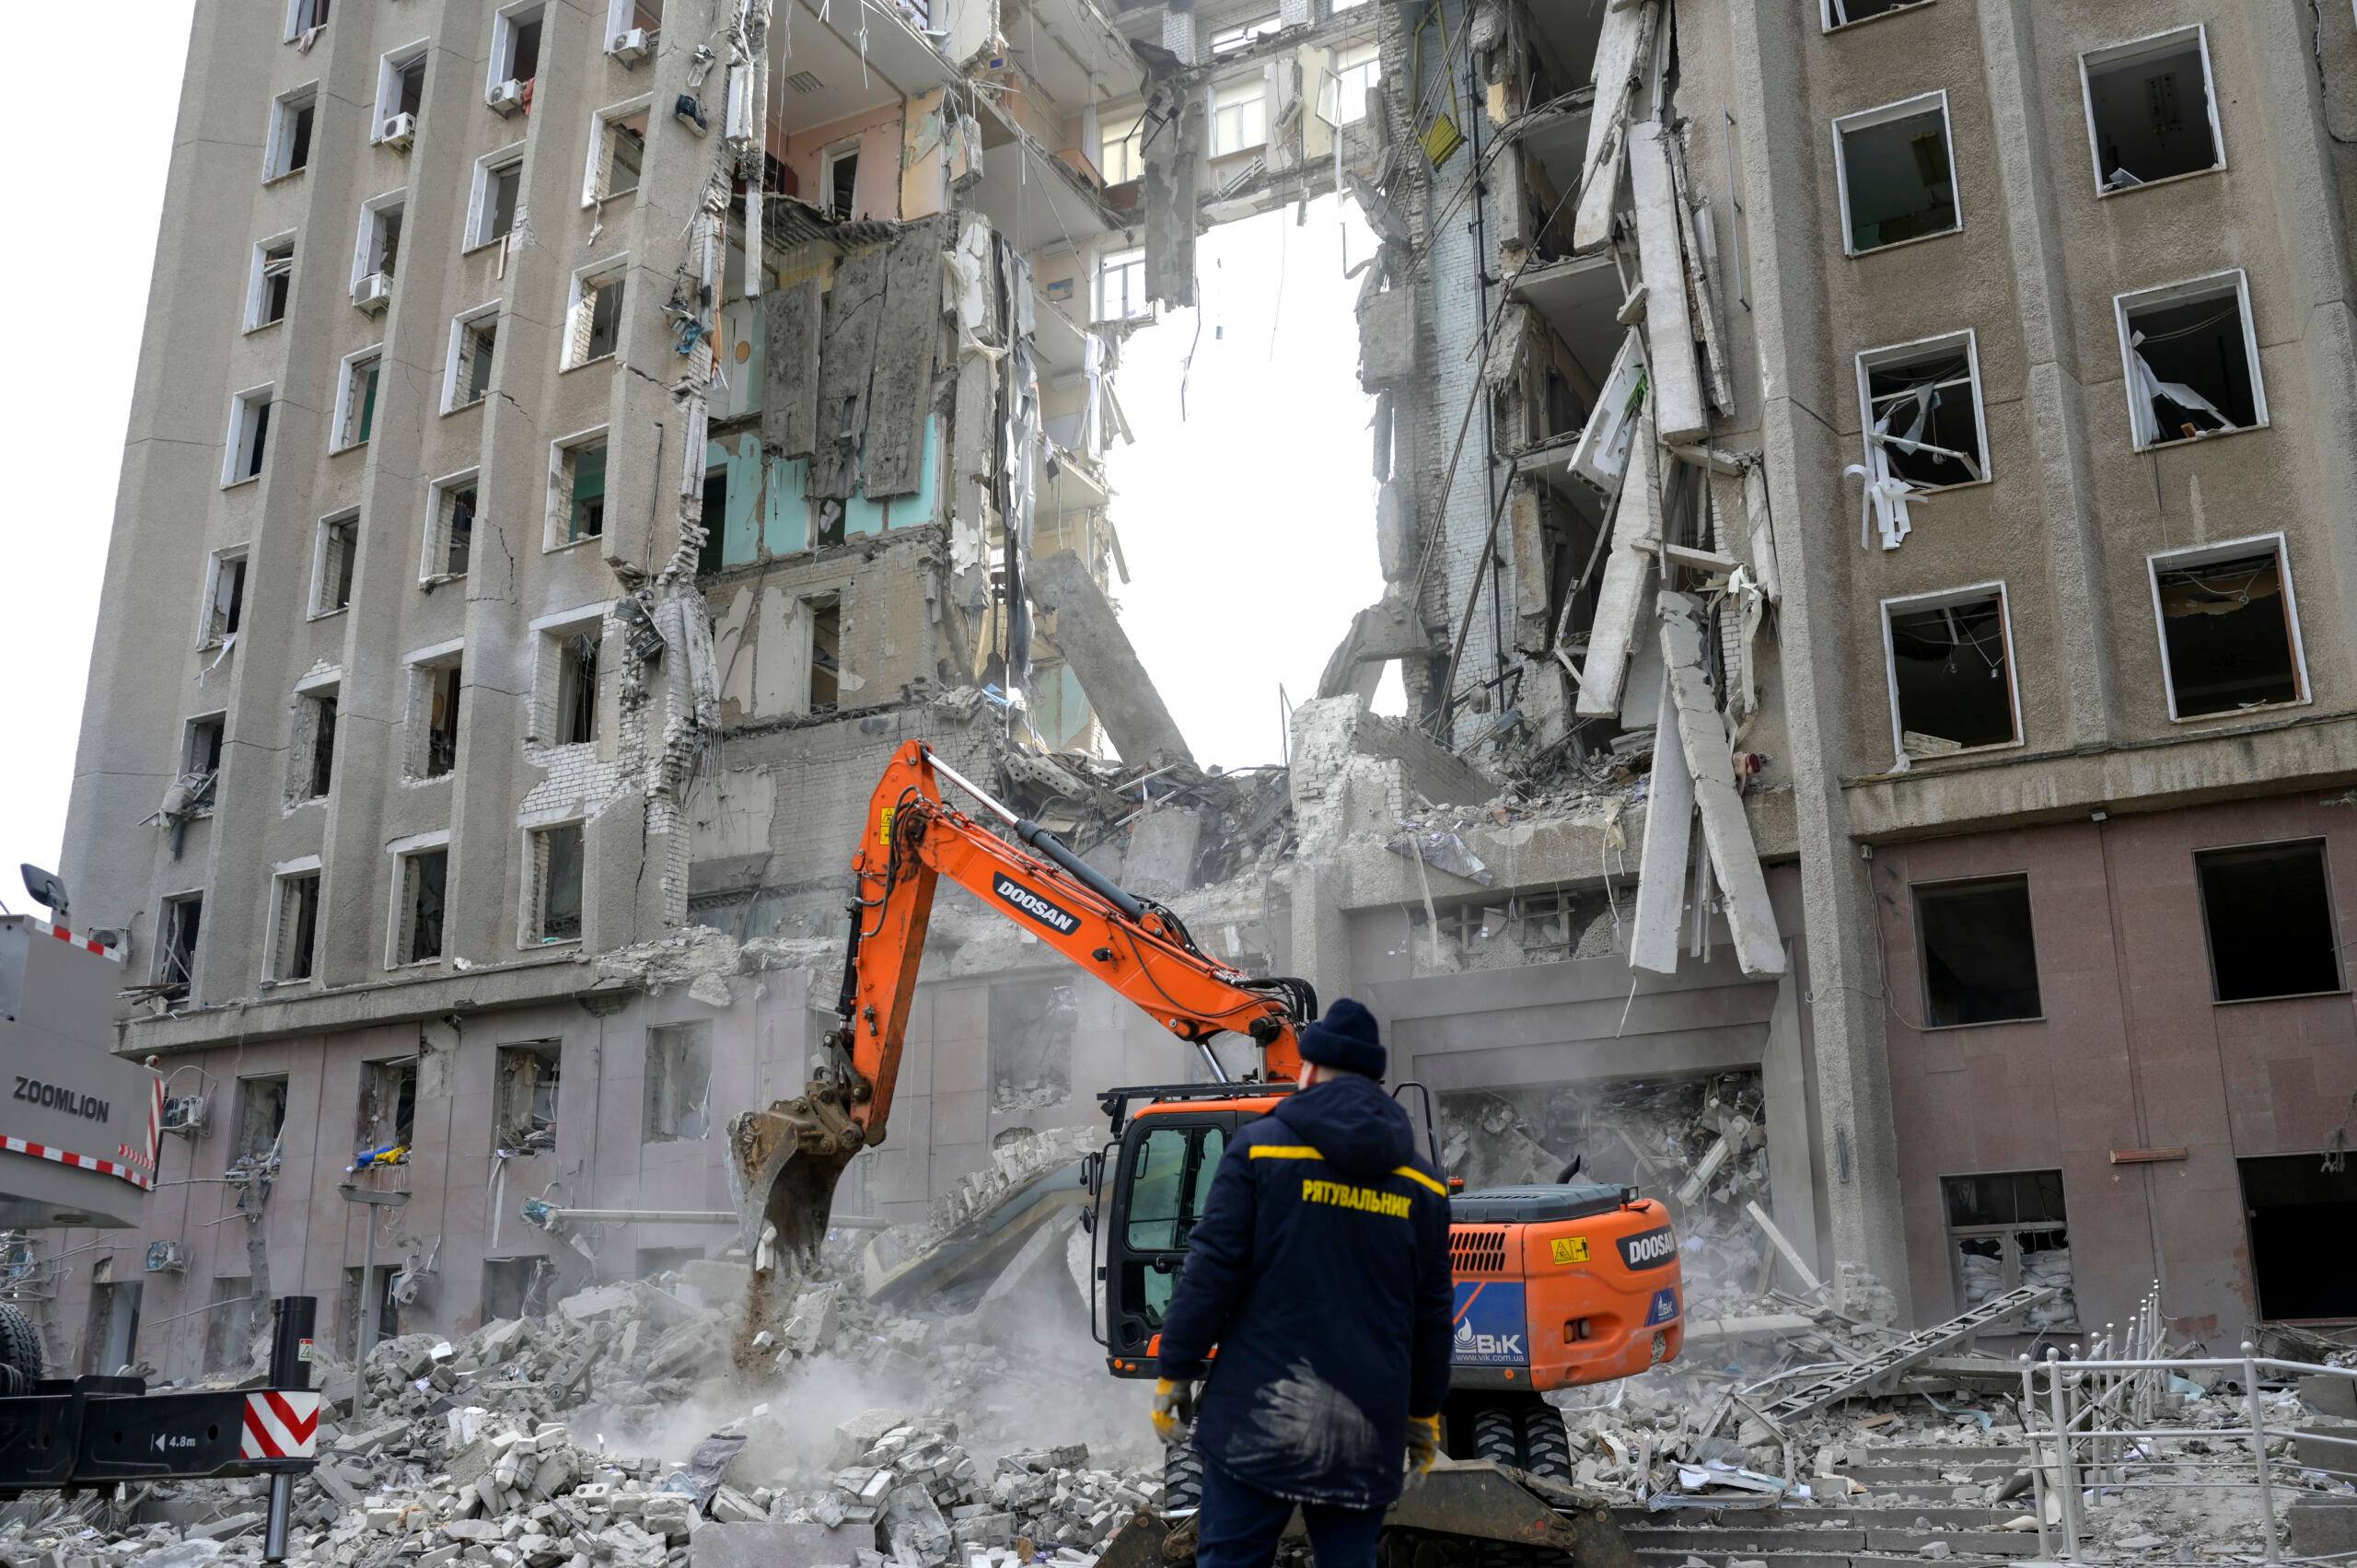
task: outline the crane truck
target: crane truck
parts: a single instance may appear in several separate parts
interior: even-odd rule
[[[1167,905],[1124,890],[1040,825],[1023,818],[938,759],[921,739],[898,749],[873,794],[853,868],[854,893],[835,1026],[823,1038],[824,1063],[798,1097],[734,1119],[730,1152],[749,1238],[770,1252],[812,1259],[826,1234],[835,1187],[853,1156],[885,1141],[935,891],[944,877],[1136,1005],[1202,1061],[1206,1081],[1107,1089],[1099,1100],[1110,1121],[1110,1143],[1088,1166],[1098,1257],[1091,1317],[1113,1376],[1153,1377],[1160,1328],[1213,1168],[1237,1128],[1272,1109],[1298,1077],[1297,1032],[1318,1015],[1316,993],[1305,980],[1247,976],[1203,950]],[[1632,1376],[1677,1357],[1684,1336],[1679,1249],[1664,1204],[1625,1187],[1572,1180],[1569,1169],[1556,1182],[1456,1193],[1451,1204],[1456,1323],[1453,1389],[1444,1414],[1446,1449],[1454,1459],[1500,1461],[1560,1481],[1570,1478],[1563,1424],[1542,1397],[1552,1390]],[[1250,1041],[1259,1065],[1237,1077],[1212,1045],[1231,1034]],[[1005,829],[1000,833],[943,796],[947,783]],[[1444,1169],[1426,1095],[1422,1120],[1435,1167]]]

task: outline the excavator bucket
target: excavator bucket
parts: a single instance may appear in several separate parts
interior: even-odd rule
[[[805,1263],[814,1260],[828,1231],[835,1189],[848,1163],[865,1144],[865,1132],[846,1111],[842,1086],[827,1080],[813,1080],[801,1097],[738,1115],[729,1125],[728,1176],[739,1220],[738,1239],[761,1272],[774,1265],[779,1255]]]

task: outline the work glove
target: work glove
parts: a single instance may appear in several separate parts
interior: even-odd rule
[[[1436,1413],[1429,1416],[1410,1416],[1407,1425],[1407,1470],[1402,1490],[1412,1490],[1425,1479],[1439,1457],[1441,1446],[1441,1417]]]
[[[1192,1381],[1161,1378],[1156,1383],[1152,1406],[1151,1419],[1156,1434],[1166,1446],[1178,1446],[1187,1441],[1194,1420],[1196,1386]]]

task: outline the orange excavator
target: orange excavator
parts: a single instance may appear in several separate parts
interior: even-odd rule
[[[761,1268],[783,1253],[812,1258],[826,1232],[836,1183],[853,1156],[885,1139],[936,883],[945,876],[1136,1005],[1200,1056],[1208,1082],[1109,1089],[1101,1096],[1115,1144],[1089,1165],[1099,1251],[1094,1314],[1113,1375],[1154,1376],[1159,1326],[1220,1155],[1240,1126],[1271,1109],[1297,1076],[1296,1030],[1317,1015],[1314,990],[1301,979],[1249,977],[1202,950],[1173,910],[1122,889],[1039,824],[1023,819],[912,739],[898,749],[875,791],[853,867],[855,894],[836,1027],[824,1039],[830,1060],[798,1098],[735,1119],[730,1148]],[[1632,1376],[1677,1356],[1684,1330],[1679,1250],[1664,1205],[1620,1186],[1571,1181],[1578,1162],[1555,1183],[1458,1193],[1451,1201],[1457,1349],[1446,1428],[1449,1454],[1570,1478],[1563,1425],[1539,1397],[1549,1390]],[[1211,1046],[1223,1034],[1246,1038],[1259,1052],[1258,1069],[1235,1078]],[[943,798],[945,781],[1005,826],[1004,837]],[[1423,1122],[1435,1168],[1443,1168],[1426,1093]]]

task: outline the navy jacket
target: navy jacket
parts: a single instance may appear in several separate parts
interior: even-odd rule
[[[1446,1186],[1416,1153],[1411,1118],[1373,1079],[1342,1075],[1286,1098],[1270,1115],[1244,1127],[1224,1155],[1165,1317],[1158,1356],[1163,1377],[1208,1380],[1199,1404],[1195,1440],[1204,1459],[1243,1483],[1284,1499],[1359,1507],[1385,1507],[1401,1492],[1407,1416],[1438,1413],[1449,1383],[1453,1299]]]

